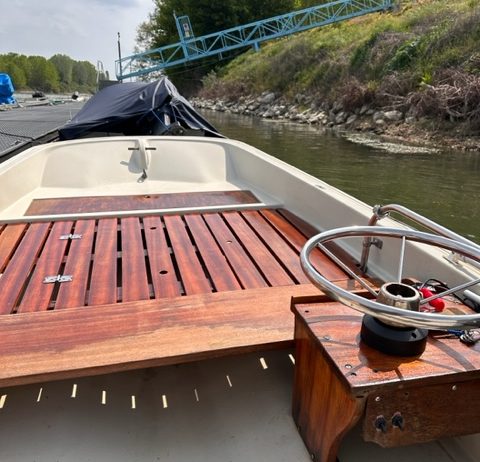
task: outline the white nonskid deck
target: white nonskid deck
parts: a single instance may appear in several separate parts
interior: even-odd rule
[[[81,461],[124,462],[139,461],[255,462],[307,462],[311,460],[291,417],[291,390],[293,365],[289,351],[282,350],[159,368],[20,387],[0,391],[4,407],[0,411],[0,460],[7,462],[15,460],[43,462],[60,461],[65,462]],[[394,462],[432,460],[439,462],[472,462],[452,440],[386,450],[372,444],[362,443],[359,432],[353,431],[340,449],[339,460],[343,462],[384,461]]]

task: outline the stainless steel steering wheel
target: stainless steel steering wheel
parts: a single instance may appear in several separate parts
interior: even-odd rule
[[[311,238],[302,249],[300,256],[302,268],[312,283],[333,299],[342,303],[354,309],[373,316],[384,321],[407,327],[417,327],[427,329],[459,329],[466,330],[480,327],[480,314],[470,315],[447,315],[405,310],[400,308],[395,308],[363,297],[343,289],[323,276],[315,269],[310,260],[310,254],[315,248],[320,247],[324,250],[323,244],[336,239],[351,237],[390,237],[403,239],[402,252],[399,274],[403,263],[403,254],[406,240],[427,244],[456,252],[477,261],[480,261],[480,247],[473,244],[471,245],[440,236],[413,230],[383,227],[363,226],[355,226],[334,229],[321,233]],[[455,287],[447,292],[452,293],[480,283],[480,278]],[[435,297],[431,297],[420,302],[424,304]],[[440,297],[448,293],[444,292],[434,298]]]

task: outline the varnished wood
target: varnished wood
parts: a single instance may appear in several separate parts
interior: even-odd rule
[[[70,309],[0,317],[0,386],[16,385],[41,381],[92,375],[137,368],[177,363],[275,347],[284,347],[292,344],[294,319],[289,307],[291,296],[319,293],[311,284],[294,286],[213,293],[159,300],[141,301],[93,307],[86,309]]]
[[[208,229],[203,219],[200,215],[186,215],[185,219],[195,241],[197,247],[211,277],[216,291],[233,290],[242,289],[238,281],[233,270]]]
[[[383,447],[393,447],[426,442],[446,437],[458,436],[480,432],[480,423],[479,419],[480,407],[480,378],[474,380],[444,383],[442,384],[392,390],[386,394],[382,393],[369,394],[362,431],[364,440],[374,442]],[[380,415],[384,415],[389,425],[386,433],[377,431],[374,425],[375,419]],[[392,418],[397,412],[401,414],[404,420],[403,430],[392,426]]]
[[[75,223],[74,233],[82,236],[81,239],[76,239],[71,241],[69,251],[64,270],[64,274],[73,276],[71,282],[60,285],[55,304],[55,309],[85,306],[86,300],[87,286],[89,278],[90,264],[92,257],[92,248],[95,232],[96,220],[81,220]]]
[[[230,265],[233,269],[243,288],[253,288],[268,287],[267,283],[245,251],[239,241],[226,224],[220,214],[205,214],[205,220],[215,239],[228,260]]]
[[[3,272],[6,265],[9,260],[13,254],[19,241],[20,241],[22,235],[26,228],[26,224],[17,224],[19,225],[4,226],[0,235],[0,272]]]
[[[166,240],[163,223],[160,217],[144,217],[143,219],[149,263],[154,291],[155,298],[173,297],[181,295],[182,291],[180,283],[176,276],[169,247]]]
[[[14,310],[25,285],[25,281],[35,263],[39,253],[42,248],[50,227],[50,223],[37,223],[29,226],[24,238],[16,250],[2,276],[0,279],[0,314],[6,314],[10,313]]]
[[[467,346],[459,341],[456,336],[439,332],[429,334],[428,347],[420,357],[409,358],[389,356],[367,346],[360,342],[359,334],[363,314],[340,304],[331,305],[320,303],[296,304],[295,310],[308,326],[336,365],[351,364],[351,369],[340,368],[336,369],[340,379],[347,382],[355,393],[374,392],[378,386],[382,389],[413,385],[421,381],[423,385],[449,382],[461,376],[462,380],[480,377],[480,345]],[[471,312],[468,307],[449,301],[449,310],[457,312]],[[323,340],[326,336],[331,340]]]
[[[300,267],[299,253],[307,238],[278,212],[265,210],[259,211],[192,213],[181,215],[92,219],[75,221],[58,221],[47,225],[31,224],[3,225],[0,234],[0,253],[5,267],[2,282],[4,292],[0,294],[0,301],[4,315],[11,312],[76,307],[222,291],[297,284],[309,282]],[[329,274],[339,281],[349,279],[334,263],[319,252],[314,252],[324,274]],[[73,276],[71,282],[43,285],[43,278],[57,274]],[[67,235],[73,230],[81,239],[59,240],[57,235],[60,228]],[[41,239],[33,232],[39,225],[45,228]],[[5,303],[4,296],[13,298]]]
[[[269,248],[271,253],[276,256],[285,268],[298,283],[308,283],[309,281],[301,267],[298,253],[283,239],[281,234],[275,231],[275,230],[264,218],[258,211],[241,212],[242,216],[263,240],[265,245]]]
[[[54,290],[55,284],[51,283],[47,284],[43,282],[46,277],[60,275],[61,271],[61,267],[68,241],[60,239],[61,235],[69,235],[72,229],[73,222],[72,221],[54,223],[37,262],[28,285],[23,295],[21,302],[17,308],[17,312],[26,312],[46,310],[49,306],[50,299]]]
[[[117,299],[117,219],[100,219],[98,223],[93,265],[88,300],[88,305],[97,305],[109,303],[115,303]]]
[[[235,212],[229,212],[223,214],[226,221],[235,232],[237,236],[250,256],[254,255],[254,261],[269,284],[273,286],[288,285],[294,284],[291,278],[279,263],[275,256],[269,250],[255,233],[248,225],[239,213]]]
[[[168,216],[164,218],[167,231],[169,235],[175,257],[182,279],[186,295],[204,293],[212,292],[212,287],[196,254],[195,249],[192,245],[182,218],[178,216]]]
[[[431,441],[440,437],[451,436],[480,432],[480,422],[477,417],[480,412],[480,399],[477,392],[480,385],[480,345],[468,346],[449,333],[430,333],[425,352],[419,357],[395,357],[387,355],[368,347],[361,342],[359,336],[362,314],[338,303],[327,303],[320,299],[316,302],[311,298],[301,298],[292,302],[292,307],[296,317],[297,366],[293,406],[293,412],[308,448],[320,462],[334,461],[338,445],[344,433],[362,417],[364,438],[386,447]],[[446,312],[471,312],[467,307],[448,299]],[[381,416],[385,417],[387,426],[385,433],[375,428],[375,420]],[[393,426],[392,419],[398,412],[404,420],[404,430]],[[345,414],[339,418],[335,413],[345,405]],[[331,419],[332,408],[336,417]],[[322,438],[317,436],[321,430]]]
[[[317,348],[311,334],[303,323],[296,322],[295,326],[296,358],[296,368],[293,398],[293,416],[298,428],[299,432],[312,455],[312,459],[319,462],[335,462],[340,443],[345,434],[354,426],[361,416],[364,406],[364,398],[358,399],[353,396],[347,386],[336,378],[334,372],[328,363],[328,358],[321,349]]]
[[[313,233],[304,234],[291,223],[285,219],[279,211],[265,210],[260,212],[271,224],[283,234],[293,248],[298,252],[300,252],[306,241]],[[313,265],[328,279],[332,281],[344,280],[349,279],[347,275],[325,255],[318,249],[314,249],[310,255],[310,259]],[[296,223],[304,223],[302,220],[298,219]],[[306,226],[302,224],[302,229]]]
[[[121,243],[122,249],[122,301],[148,300],[150,297],[143,245],[140,222],[139,218],[133,217],[121,219],[121,231],[122,239]]]
[[[87,213],[117,211],[164,209],[182,207],[195,207],[249,204],[258,203],[258,199],[249,191],[208,191],[204,192],[174,193],[121,196],[104,196],[38,199],[34,199],[24,215],[44,215],[68,213]]]

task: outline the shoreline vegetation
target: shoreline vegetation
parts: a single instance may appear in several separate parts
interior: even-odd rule
[[[97,75],[97,71],[94,65],[87,61],[78,61],[71,59],[68,55],[57,54],[48,59],[41,56],[30,56],[14,53],[0,54],[0,72],[10,75],[16,92],[41,92],[58,94],[74,92],[91,93],[95,92],[98,78],[103,80],[109,77],[105,74]]]
[[[476,0],[403,0],[396,11],[372,15],[306,32],[265,44],[259,53],[251,51],[243,54],[215,72],[211,72],[203,78],[203,85],[193,102],[200,107],[266,118],[316,125],[326,130],[370,133],[408,143],[445,147],[467,151],[480,151],[480,2]]]

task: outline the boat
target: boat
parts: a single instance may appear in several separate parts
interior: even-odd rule
[[[223,137],[201,114],[200,115],[178,91],[175,85],[165,76],[157,80],[150,82],[128,82],[108,86],[102,89],[86,102],[82,108],[69,122],[59,129],[59,140],[70,140],[82,137],[103,136],[109,136],[113,134],[140,135],[162,135],[201,134],[205,136]]]
[[[479,459],[480,354],[477,340],[480,249],[477,245],[397,204],[373,208],[326,183],[240,141],[212,137],[127,135],[76,139],[32,147],[0,165],[0,459],[4,461],[28,460],[203,461],[356,461],[371,460],[473,461]],[[407,333],[408,339],[392,340],[387,353],[375,343],[376,328],[362,327],[363,311],[390,332]],[[444,303],[443,313],[428,313],[436,308],[417,294],[425,288]],[[430,232],[418,231],[403,222],[402,215]],[[383,287],[387,294],[374,300]]]

